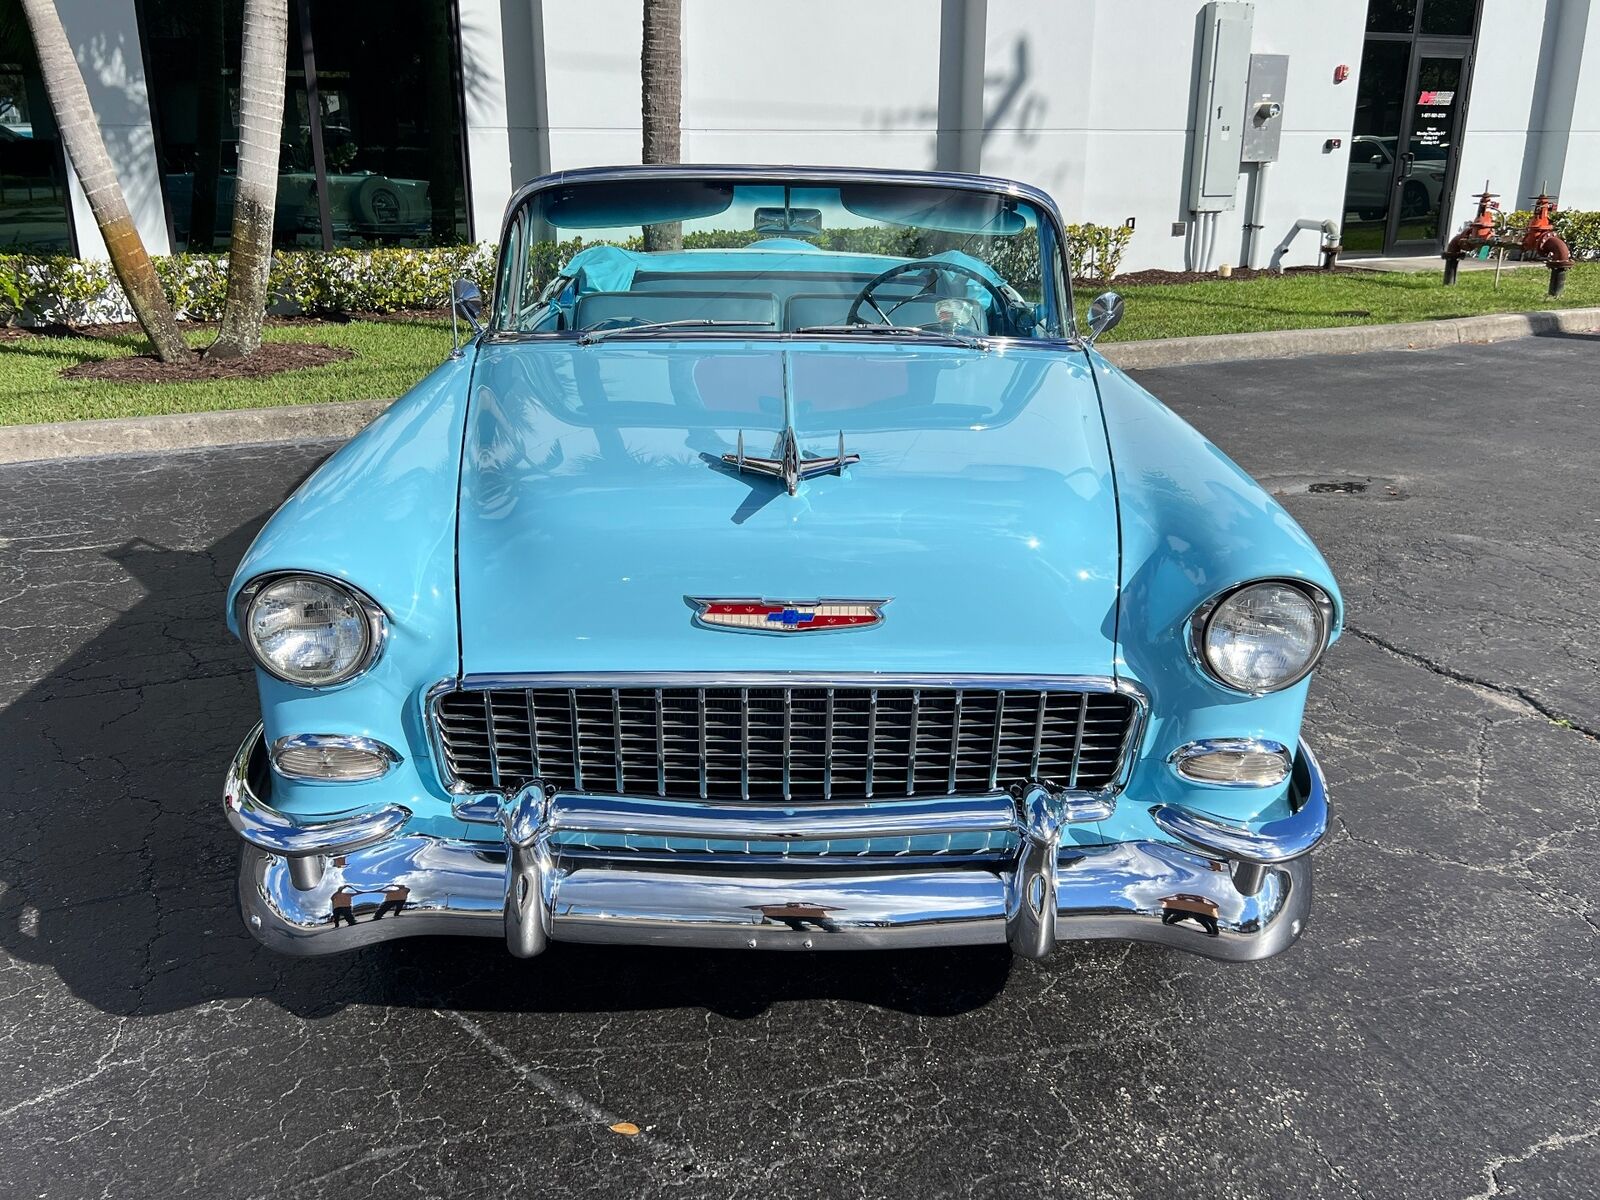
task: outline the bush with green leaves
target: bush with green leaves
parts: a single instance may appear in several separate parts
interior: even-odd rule
[[[462,276],[476,281],[487,297],[493,284],[496,247],[484,244],[447,247],[277,251],[268,281],[272,313],[311,316],[448,308],[451,282]],[[0,323],[88,325],[132,320],[131,311],[109,262],[68,257],[0,256]],[[920,258],[957,248],[985,259],[1026,296],[1037,298],[1040,279],[1036,242],[1031,237],[940,234],[926,230],[877,226],[826,230],[817,243],[828,251]],[[178,254],[154,259],[155,269],[176,312],[185,320],[217,320],[221,316],[227,288],[227,255]],[[1069,265],[1074,279],[1109,280],[1116,272],[1131,232],[1126,227],[1083,224],[1067,226]],[[537,242],[530,250],[532,284],[542,289],[578,251],[596,243],[577,240]],[[685,249],[739,248],[759,239],[755,230],[693,231],[684,237]],[[640,238],[618,243],[629,249],[641,249]]]
[[[1558,210],[1552,216],[1551,221],[1556,233],[1566,242],[1574,260],[1600,260],[1600,211]],[[1506,231],[1520,234],[1532,218],[1532,211],[1521,210],[1502,214],[1497,224]]]
[[[281,251],[275,253],[268,282],[273,313],[313,315],[391,312],[414,309],[436,310],[448,306],[452,280],[464,276],[476,280],[487,294],[493,276],[494,247],[471,245],[423,249],[399,248]],[[60,257],[3,256],[0,265],[0,315],[7,323],[87,325],[130,320],[133,316],[109,262]],[[153,259],[156,272],[179,317],[192,320],[215,320],[221,317],[227,286],[226,255],[182,254]]]

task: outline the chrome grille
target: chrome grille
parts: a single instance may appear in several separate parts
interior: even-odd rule
[[[1111,785],[1137,710],[1130,697],[1113,692],[1003,687],[667,686],[500,687],[451,691],[437,698],[435,716],[449,776],[471,791],[512,789],[535,777],[560,790],[684,799],[772,802],[887,799],[986,792],[1038,780],[1053,786],[1097,790]]]

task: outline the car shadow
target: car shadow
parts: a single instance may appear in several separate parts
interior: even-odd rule
[[[220,811],[220,780],[226,762],[258,714],[253,672],[221,620],[226,584],[267,512],[259,512],[204,549],[176,549],[136,538],[101,552],[143,592],[0,712],[0,945],[12,959],[48,968],[78,997],[110,1015],[139,1018],[242,997],[266,999],[307,1017],[360,1003],[524,1012],[610,1011],[691,1007],[743,1018],[792,999],[844,999],[916,1015],[952,1015],[980,1007],[1002,992],[1013,964],[1005,947],[831,955],[558,945],[535,961],[513,959],[497,939],[418,938],[322,959],[292,959],[267,951],[243,930],[235,900],[237,844]],[[7,603],[7,640],[16,658],[26,657],[24,628],[46,628],[54,617],[48,585],[30,589],[27,566],[17,572],[25,587]]]

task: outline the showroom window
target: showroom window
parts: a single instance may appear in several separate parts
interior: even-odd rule
[[[74,253],[66,168],[60,138],[33,53],[31,36],[17,4],[0,2],[0,253],[70,255]]]
[[[448,244],[469,240],[454,5],[447,0],[300,0],[289,5],[290,26],[274,239],[279,248]],[[156,142],[175,250],[221,250],[229,244],[237,150],[242,0],[140,0]]]

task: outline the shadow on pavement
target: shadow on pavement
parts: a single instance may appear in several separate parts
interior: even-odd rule
[[[800,955],[559,946],[535,961],[513,960],[498,940],[431,939],[391,944],[319,961],[282,958],[260,947],[242,928],[235,902],[236,843],[220,811],[220,780],[227,761],[258,713],[254,685],[246,657],[222,624],[226,581],[267,513],[263,511],[201,551],[178,550],[136,539],[104,552],[145,594],[97,632],[0,713],[0,943],[9,956],[52,968],[75,994],[114,1016],[146,1016],[233,998],[262,997],[307,1017],[355,1004],[438,1006],[534,1013],[700,1007],[731,1017],[754,1016],[776,1002],[833,997],[926,1016],[959,1013],[983,1005],[1003,989],[1012,964],[1005,947],[883,954]],[[14,656],[25,658],[27,632],[53,620],[51,593],[64,585],[30,563],[17,571],[26,589],[5,607]]]

